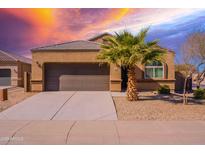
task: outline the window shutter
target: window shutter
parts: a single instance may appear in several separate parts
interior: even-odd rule
[[[143,66],[142,75],[142,79],[145,79],[145,65]]]
[[[164,78],[167,79],[168,79],[168,66],[165,62],[164,64]]]

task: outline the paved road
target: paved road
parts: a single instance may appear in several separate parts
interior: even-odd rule
[[[0,120],[117,120],[117,117],[113,101],[110,92],[102,91],[93,92],[89,91],[74,92],[68,91],[59,91],[57,92],[43,92],[33,96],[4,111],[0,113]]]
[[[55,120],[45,121],[0,121],[0,144],[205,144],[205,121],[139,121],[63,121]]]

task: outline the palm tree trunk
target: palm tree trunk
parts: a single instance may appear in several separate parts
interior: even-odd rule
[[[129,101],[136,101],[138,98],[136,84],[136,78],[135,67],[129,67],[128,70],[128,80],[127,93],[127,97]]]

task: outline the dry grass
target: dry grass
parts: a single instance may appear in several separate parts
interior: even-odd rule
[[[135,102],[131,102],[127,101],[126,97],[113,97],[114,103],[115,101],[116,111],[117,109],[118,120],[205,120],[205,104],[196,104],[184,105],[181,103],[174,103],[169,101],[161,100],[140,100]]]
[[[33,96],[33,95],[37,93],[31,92],[24,92],[24,89],[22,88],[11,88],[13,89],[9,89],[8,92],[8,100],[4,101],[0,101],[0,112],[20,102],[29,97]]]

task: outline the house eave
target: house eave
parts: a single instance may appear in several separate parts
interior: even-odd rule
[[[101,49],[32,49],[31,52],[52,52],[61,51],[65,51],[63,52],[68,51],[68,52],[71,51],[69,52],[73,51],[77,51],[75,52],[82,51],[80,52],[85,51],[85,52],[94,51],[98,51]]]

